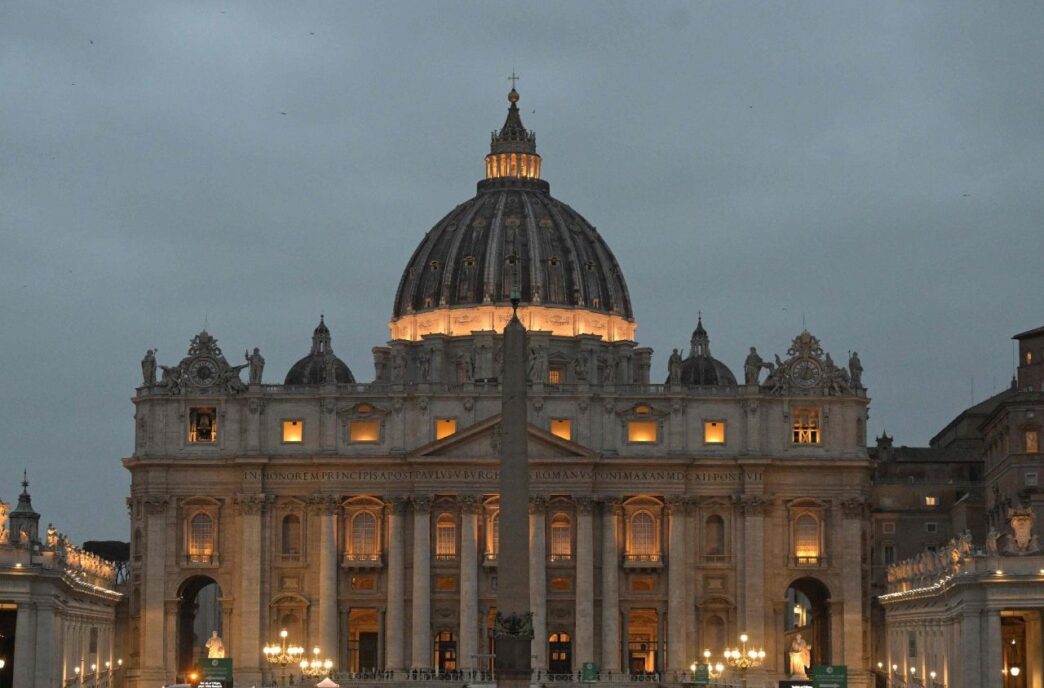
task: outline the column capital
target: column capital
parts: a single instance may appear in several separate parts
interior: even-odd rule
[[[466,514],[475,514],[479,513],[481,506],[481,500],[479,496],[474,494],[461,494],[463,495],[458,495],[457,500],[461,513]]]
[[[849,498],[840,502],[843,517],[848,518],[862,518],[865,516],[868,506],[866,501],[859,498]]]
[[[578,513],[586,514],[590,514],[593,510],[596,504],[596,500],[590,495],[581,495],[583,496],[574,497],[574,500]]]
[[[603,513],[607,515],[618,515],[622,513],[623,498],[615,495],[602,495],[599,499]]]
[[[547,497],[543,495],[531,495],[529,498],[529,514],[536,514],[545,513],[547,509]]]
[[[340,500],[337,496],[328,494],[309,495],[308,500],[309,509],[315,514],[322,515],[334,515],[340,510]]]
[[[388,513],[398,515],[402,515],[406,512],[410,502],[409,498],[405,496],[391,496],[384,499],[385,508]]]
[[[751,516],[763,516],[765,512],[771,508],[771,501],[767,496],[761,495],[740,495],[734,498],[734,502],[740,509],[744,515]]]
[[[170,502],[169,497],[154,495],[144,497],[144,504],[148,514],[153,515],[163,513],[167,508]]]
[[[665,510],[671,515],[684,513],[688,505],[688,499],[682,495],[670,495],[665,497]]]
[[[417,513],[425,513],[430,512],[432,504],[432,497],[429,495],[414,495],[410,498],[412,503],[414,512]]]
[[[250,515],[259,514],[267,509],[274,499],[272,495],[263,493],[247,494],[240,493],[236,495],[233,500],[236,513],[242,515]]]

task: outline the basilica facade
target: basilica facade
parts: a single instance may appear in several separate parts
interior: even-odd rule
[[[865,439],[868,402],[858,355],[840,366],[812,333],[800,332],[768,363],[752,348],[739,378],[710,352],[710,333],[697,321],[688,352],[673,352],[655,374],[651,350],[636,344],[637,324],[622,271],[604,239],[578,212],[550,195],[533,133],[523,127],[513,89],[506,123],[494,133],[476,196],[458,205],[424,236],[402,274],[389,322],[391,341],[373,349],[374,373],[362,383],[336,354],[325,318],[314,328],[310,351],[275,384],[258,349],[234,366],[208,331],[193,337],[185,358],[161,366],[150,351],[142,363],[144,381],[135,394],[136,446],[124,464],[131,474],[127,676],[129,686],[151,686],[183,676],[216,630],[235,666],[237,682],[258,683],[271,671],[261,650],[284,630],[289,642],[331,657],[340,673],[392,676],[488,670],[496,650],[493,632],[500,547],[529,547],[534,669],[549,674],[573,674],[586,662],[595,662],[603,678],[658,674],[664,682],[680,681],[706,648],[718,655],[742,633],[766,650],[765,679],[794,673],[790,651],[800,633],[814,663],[846,664],[852,685],[867,685],[870,664],[868,634],[870,464]],[[500,541],[498,523],[502,340],[514,293],[527,334],[528,426],[531,485],[529,542]]]

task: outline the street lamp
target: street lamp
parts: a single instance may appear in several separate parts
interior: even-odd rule
[[[747,645],[749,639],[746,633],[740,635],[741,648],[726,649],[724,653],[726,662],[728,667],[736,669],[741,673],[744,688],[747,686],[747,673],[750,669],[760,667],[766,656],[765,652],[762,648],[754,649],[752,645],[749,649]]]
[[[303,647],[288,644],[288,632],[284,629],[280,631],[280,644],[273,643],[265,646],[262,649],[266,659],[271,666],[280,666],[282,670],[283,685],[286,685],[286,667],[291,664],[296,664],[298,660],[305,652]]]
[[[320,660],[321,649],[316,645],[312,650],[313,656],[312,660],[302,659],[299,665],[301,669],[302,675],[317,678],[329,674],[333,667],[333,663],[331,659]]]

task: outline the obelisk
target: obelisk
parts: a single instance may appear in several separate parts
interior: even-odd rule
[[[496,680],[499,687],[529,688],[531,673],[531,646],[533,634],[529,584],[529,484],[527,414],[526,331],[517,316],[519,297],[516,289],[511,298],[514,314],[504,330],[502,388],[501,449],[499,473],[499,491],[500,495],[497,611],[494,630]]]

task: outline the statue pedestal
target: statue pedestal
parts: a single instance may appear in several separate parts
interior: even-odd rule
[[[498,637],[496,641],[495,673],[497,686],[501,688],[526,688],[530,685],[532,672],[531,663],[531,651],[532,639],[522,637]]]

